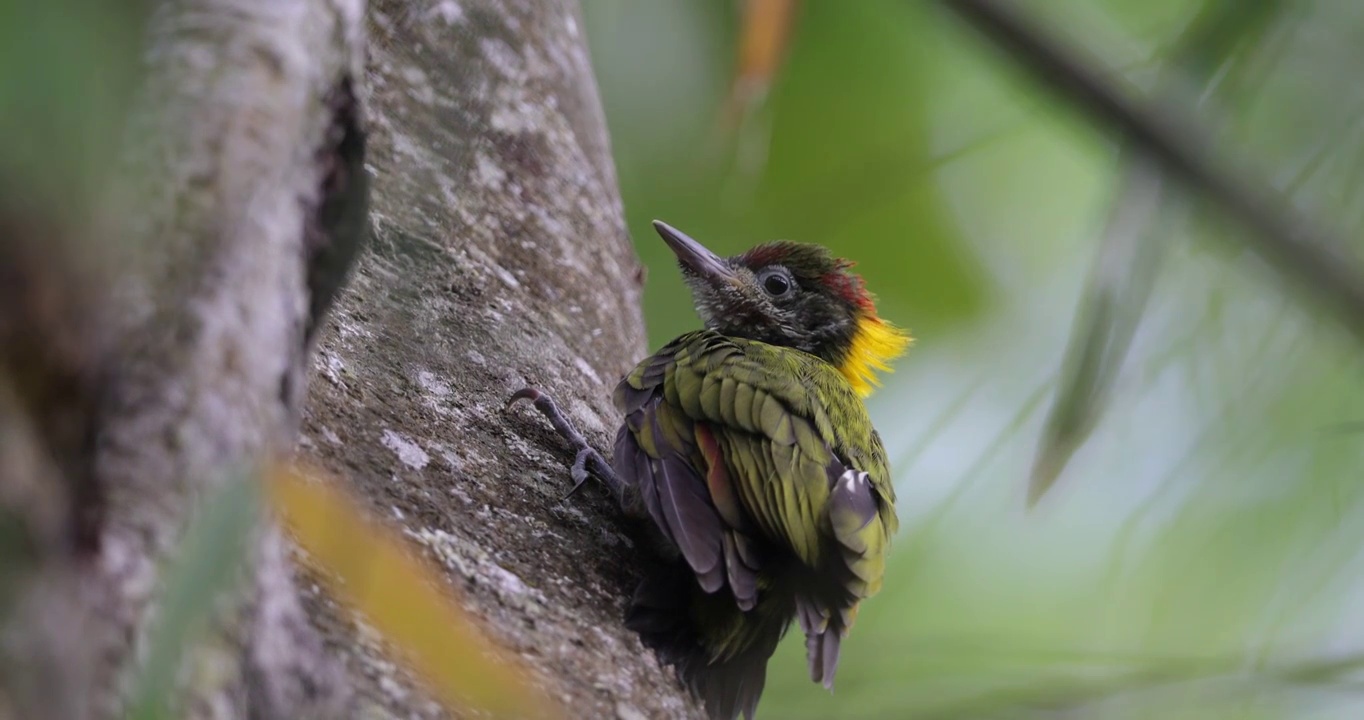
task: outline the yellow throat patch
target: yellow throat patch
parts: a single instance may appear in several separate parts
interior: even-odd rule
[[[859,395],[865,398],[881,383],[876,373],[888,373],[893,372],[889,362],[903,353],[912,342],[912,338],[907,332],[873,315],[868,315],[858,320],[848,355],[838,368]]]

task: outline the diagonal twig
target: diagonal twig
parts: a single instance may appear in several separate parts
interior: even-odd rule
[[[1125,167],[1078,312],[1065,355],[1062,375],[1038,447],[1028,487],[1028,505],[1034,505],[1049,489],[1100,420],[1153,288],[1167,245],[1156,220],[1181,212],[1185,207],[1182,198],[1169,192],[1163,168],[1139,145],[1124,141],[1119,161]],[[1282,0],[1216,0],[1207,4],[1176,42],[1156,88],[1170,87],[1179,79],[1176,71],[1185,70],[1202,86],[1201,97],[1208,97],[1233,63],[1236,50],[1263,33],[1284,7]]]
[[[1092,120],[1119,134],[1162,166],[1171,178],[1180,181],[1238,222],[1245,232],[1233,236],[1262,257],[1273,270],[1333,312],[1339,321],[1360,340],[1364,342],[1364,270],[1343,252],[1346,245],[1338,233],[1289,206],[1280,195],[1231,160],[1216,153],[1212,139],[1203,127],[1168,100],[1140,98],[1119,84],[1106,65],[1088,53],[1067,46],[1010,3],[997,0],[939,0],[944,5],[1018,61],[1019,65],[1084,111]]]

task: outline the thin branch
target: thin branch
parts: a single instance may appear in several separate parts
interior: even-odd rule
[[[1099,422],[1153,290],[1168,245],[1161,230],[1169,226],[1159,223],[1187,210],[1183,198],[1170,193],[1163,168],[1138,145],[1126,141],[1118,161],[1126,168],[1112,207],[1069,340],[1060,381],[1038,449],[1029,482],[1028,502],[1031,506],[1046,493]],[[1174,44],[1157,85],[1158,90],[1175,86],[1184,70],[1200,85],[1199,94],[1206,102],[1236,62],[1236,50],[1263,35],[1282,9],[1282,0],[1217,0],[1207,3]]]
[[[1162,165],[1172,178],[1183,182],[1241,224],[1246,232],[1235,235],[1285,278],[1328,307],[1357,338],[1364,342],[1364,274],[1356,262],[1344,254],[1345,242],[1333,231],[1296,211],[1269,187],[1216,153],[1210,133],[1167,99],[1142,99],[1120,85],[1106,64],[1089,54],[1067,46],[1010,3],[997,0],[939,0],[943,4],[1000,47],[1036,77],[1078,107],[1093,120],[1118,133]]]

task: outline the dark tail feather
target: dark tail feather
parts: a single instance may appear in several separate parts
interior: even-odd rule
[[[743,614],[726,591],[708,596],[699,590],[689,568],[680,564],[645,579],[639,586],[626,617],[626,626],[639,633],[644,644],[657,652],[663,661],[674,666],[684,684],[703,701],[711,720],[736,720],[741,714],[749,720],[755,717],[756,708],[764,688],[767,663],[784,634],[791,612],[765,612],[762,603],[753,611]],[[707,617],[707,626],[714,628],[741,626],[747,641],[740,650],[729,657],[712,663],[712,656],[696,623],[697,616]]]
[[[797,602],[797,611],[801,626],[806,636],[807,658],[811,680],[832,691],[839,658],[842,637],[847,623],[841,613],[833,613],[831,617],[826,618],[818,605],[808,598],[799,598]]]
[[[810,635],[806,638],[807,655],[811,680],[822,685],[826,689],[832,691],[838,662],[841,643],[841,631],[831,623],[822,633]]]

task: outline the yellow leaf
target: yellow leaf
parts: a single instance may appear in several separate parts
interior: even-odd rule
[[[732,129],[741,124],[743,117],[764,99],[774,77],[784,61],[785,52],[791,37],[797,0],[745,0],[737,65],[726,108],[726,126]]]
[[[530,671],[483,635],[439,573],[417,559],[415,552],[403,538],[369,517],[359,504],[319,474],[279,464],[266,476],[269,503],[336,595],[357,610],[396,647],[413,669],[424,678],[446,707],[476,709],[501,719],[558,718],[564,714],[530,683]]]

